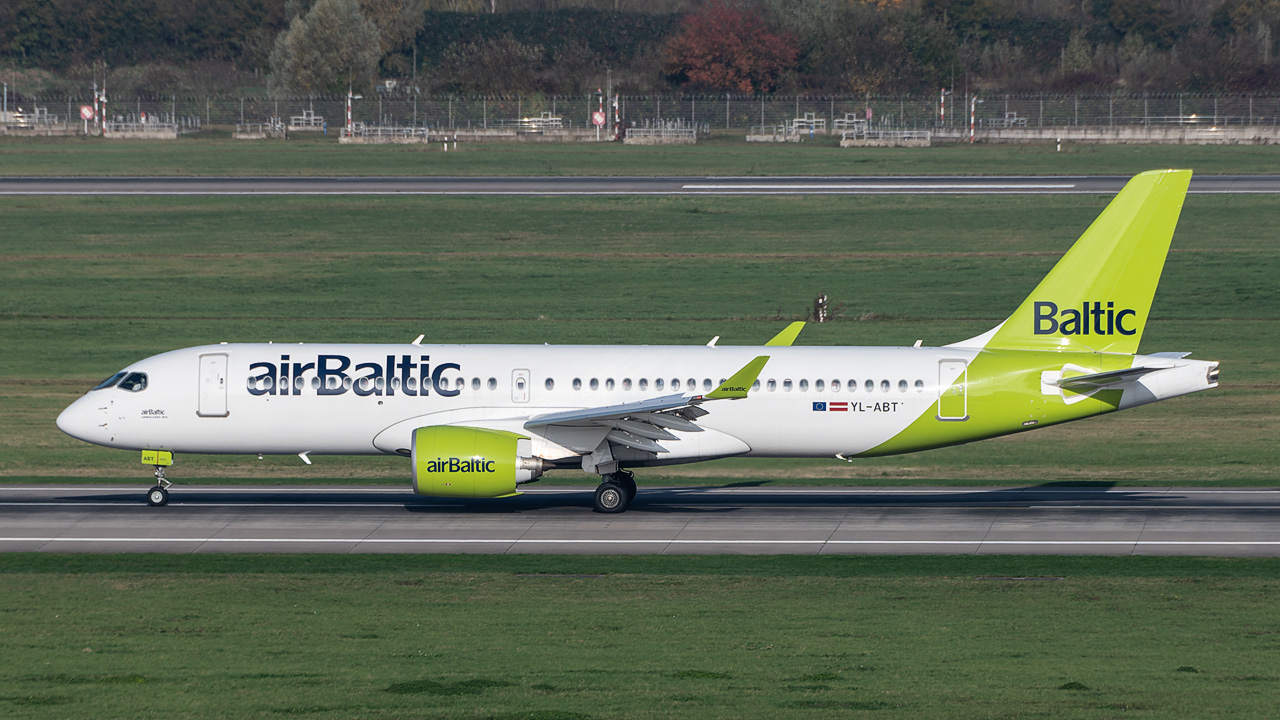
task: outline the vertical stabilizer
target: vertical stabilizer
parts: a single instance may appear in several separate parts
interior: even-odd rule
[[[984,339],[986,348],[1109,352],[1136,354],[1192,173],[1188,170],[1148,171],[1133,177],[1014,313],[999,327],[975,340]]]

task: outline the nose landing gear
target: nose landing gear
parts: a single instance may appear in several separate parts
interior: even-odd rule
[[[621,513],[626,509],[637,493],[637,487],[632,473],[624,470],[621,470],[602,476],[602,483],[596,489],[594,499],[594,511],[602,513]]]
[[[166,468],[173,463],[172,452],[144,450],[142,454],[142,464],[149,464],[154,466],[154,474],[156,485],[149,489],[146,496],[148,504],[153,507],[159,507],[167,505],[169,498],[168,488],[173,484],[166,477]]]
[[[165,478],[165,467],[160,465],[156,465],[154,474],[157,482],[158,483],[147,492],[147,500],[149,505],[153,507],[159,507],[167,505],[169,498],[168,488],[173,484]]]

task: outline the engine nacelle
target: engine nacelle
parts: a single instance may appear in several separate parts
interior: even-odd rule
[[[423,495],[468,498],[495,498],[516,495],[516,485],[532,481],[542,474],[545,465],[541,459],[532,456],[532,441],[527,437],[510,432],[458,426],[432,426],[414,429],[411,453],[414,492]]]

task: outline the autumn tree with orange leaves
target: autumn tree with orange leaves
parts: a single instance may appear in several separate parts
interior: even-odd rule
[[[665,71],[672,82],[706,91],[727,91],[748,94],[772,92],[780,87],[784,78],[794,67],[798,52],[793,37],[783,32],[773,32],[761,10],[725,0],[712,0],[699,11],[686,16],[680,33],[667,44]]]

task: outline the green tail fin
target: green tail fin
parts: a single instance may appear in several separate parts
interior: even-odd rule
[[[1133,177],[1028,297],[1004,323],[988,335],[987,348],[1108,352],[1136,354],[1192,173],[1188,170],[1149,171]]]

